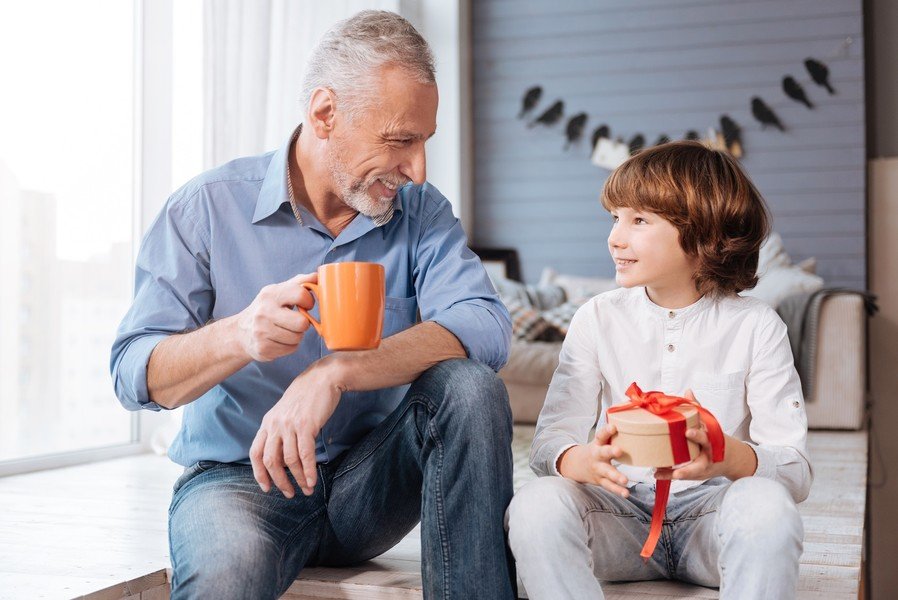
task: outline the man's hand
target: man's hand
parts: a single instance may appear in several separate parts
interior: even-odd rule
[[[270,490],[272,482],[288,498],[294,497],[294,490],[286,473],[286,468],[291,472],[305,495],[311,495],[316,482],[315,438],[338,405],[343,388],[335,378],[336,369],[332,367],[330,356],[315,363],[292,382],[282,397],[266,415],[251,447],[250,456],[255,479],[266,493]]]
[[[704,481],[719,476],[724,476],[734,481],[740,478],[753,475],[757,467],[757,460],[754,452],[749,445],[728,435],[724,434],[725,447],[724,452],[724,460],[717,463],[712,462],[712,454],[710,441],[705,428],[701,427],[687,429],[686,434],[687,439],[699,445],[700,449],[699,455],[688,463],[678,468],[657,468],[655,474],[656,479],[690,480]],[[696,398],[691,390],[687,390],[684,397],[695,402]]]
[[[575,446],[563,453],[559,460],[558,470],[561,475],[578,482],[598,485],[611,492],[625,498],[629,496],[629,490],[625,487],[628,479],[610,463],[611,459],[620,457],[622,453],[621,449],[617,446],[609,444],[611,437],[617,432],[614,425],[608,424],[596,431],[595,440],[588,444]]]
[[[314,300],[310,292],[301,286],[302,282],[317,282],[317,273],[298,275],[284,282],[264,287],[249,306],[237,315],[236,333],[240,347],[252,360],[263,362],[270,361],[295,352],[310,324],[308,320],[293,307],[299,306],[308,310],[314,306]]]

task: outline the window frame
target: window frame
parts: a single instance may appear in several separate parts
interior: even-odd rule
[[[132,265],[134,264],[143,234],[161,208],[171,189],[173,33],[173,0],[134,0],[134,88],[133,92],[134,114],[133,124]],[[147,411],[137,411],[130,416],[131,441],[127,443],[0,461],[0,477],[95,462],[150,452],[150,441],[155,430],[168,422]]]

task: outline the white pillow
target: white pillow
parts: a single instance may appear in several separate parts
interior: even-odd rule
[[[771,268],[760,274],[758,284],[752,289],[743,291],[740,295],[758,298],[776,309],[784,299],[790,296],[803,293],[811,293],[822,288],[824,283],[823,279],[816,275],[808,273],[797,265],[791,265]]]
[[[568,302],[584,302],[594,296],[619,287],[614,278],[589,277],[560,274],[550,267],[545,267],[542,273],[539,286],[554,285],[564,289]]]
[[[740,295],[758,298],[775,308],[788,296],[804,293],[811,293],[822,288],[824,283],[823,279],[815,274],[816,258],[809,258],[794,266],[791,259],[785,250],[780,235],[773,231],[760,249],[758,270],[759,278],[758,284],[752,289],[744,291]]]
[[[791,266],[791,259],[785,250],[782,241],[781,236],[775,232],[771,232],[760,248],[759,255],[758,270],[759,274],[771,268]]]

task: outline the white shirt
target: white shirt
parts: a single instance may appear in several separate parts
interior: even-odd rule
[[[759,460],[755,476],[773,479],[783,484],[798,503],[806,498],[812,481],[812,472],[806,449],[807,421],[799,378],[795,369],[785,325],[773,309],[758,299],[736,296],[713,299],[707,296],[682,309],[670,310],[652,303],[643,287],[617,289],[594,297],[576,312],[562,347],[557,368],[553,376],[539,420],[531,452],[531,468],[539,475],[557,475],[556,462],[562,452],[571,446],[591,441],[590,430],[605,424],[607,407],[630,402],[624,393],[634,381],[646,392],[653,390],[681,396],[690,388],[700,403],[715,415],[725,434],[751,444]],[[629,479],[629,485],[654,482],[652,468],[618,465],[619,470]],[[672,494],[702,482],[677,480],[672,483]]]

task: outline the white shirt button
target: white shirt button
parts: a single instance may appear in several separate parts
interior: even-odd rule
[[[796,400],[792,402],[792,406],[795,408],[799,408],[800,406],[800,402]]]
[[[674,311],[669,311],[668,315],[671,319],[675,318],[676,314]]]
[[[668,344],[667,346],[667,350],[670,352],[672,352],[675,350],[675,346],[672,344]]]

